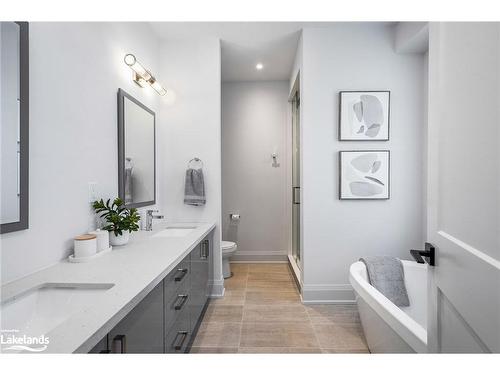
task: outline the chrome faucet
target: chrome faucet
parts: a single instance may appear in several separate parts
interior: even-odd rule
[[[148,231],[152,231],[152,225],[153,219],[162,219],[165,217],[162,215],[155,215],[152,213],[157,212],[159,211],[157,210],[147,210],[146,213],[146,219],[145,230]]]

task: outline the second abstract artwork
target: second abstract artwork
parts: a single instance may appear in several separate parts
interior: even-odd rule
[[[386,150],[381,151],[340,151],[340,176],[339,199],[389,199],[390,193],[390,153]]]

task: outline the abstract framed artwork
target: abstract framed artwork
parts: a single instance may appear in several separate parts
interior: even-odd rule
[[[390,198],[390,151],[386,150],[368,150],[366,151],[340,151],[339,160],[340,160],[339,177],[339,199],[344,200],[386,200]]]
[[[390,108],[390,91],[340,91],[339,96],[339,141],[389,141]]]

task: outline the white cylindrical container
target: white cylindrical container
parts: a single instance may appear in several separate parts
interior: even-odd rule
[[[106,230],[101,230],[99,229],[88,233],[96,236],[97,244],[97,252],[108,250],[110,246],[109,239],[109,232]]]
[[[75,258],[82,258],[91,256],[96,254],[97,250],[97,244],[96,235],[92,234],[80,235],[82,236],[75,237],[74,242],[74,254]]]

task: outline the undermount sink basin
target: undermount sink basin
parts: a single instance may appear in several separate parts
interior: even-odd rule
[[[168,227],[165,229],[152,236],[154,237],[184,237],[191,233],[197,227],[193,226],[177,226],[175,227]]]
[[[3,331],[9,331],[14,332],[16,336],[22,335],[35,336],[46,334],[64,322],[72,316],[87,307],[92,307],[96,297],[103,294],[114,286],[114,284],[101,283],[81,284],[72,283],[68,284],[49,283],[42,284],[33,289],[15,296],[5,301],[0,306],[1,314],[1,327]]]

